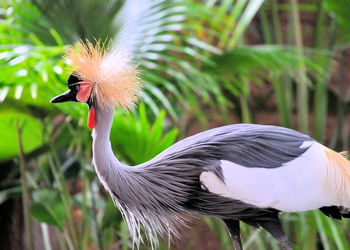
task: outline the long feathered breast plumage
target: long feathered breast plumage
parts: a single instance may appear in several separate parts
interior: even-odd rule
[[[99,107],[104,108],[115,105],[116,107],[128,110],[132,110],[139,99],[140,93],[142,86],[140,82],[139,73],[135,66],[130,64],[131,58],[127,56],[126,52],[115,49],[111,49],[111,43],[102,43],[97,41],[95,47],[91,42],[87,41],[85,43],[80,41],[66,51],[65,59],[70,62],[76,75],[83,80],[87,80],[91,83],[92,89],[92,93],[91,97],[97,99]]]

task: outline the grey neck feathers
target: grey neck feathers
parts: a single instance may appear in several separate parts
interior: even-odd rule
[[[96,107],[96,119],[95,128],[92,133],[93,141],[93,162],[96,171],[101,183],[110,194],[114,202],[119,208],[123,215],[128,225],[131,236],[134,244],[138,245],[142,242],[141,227],[146,231],[146,235],[154,248],[158,244],[157,234],[167,234],[174,233],[173,229],[171,225],[173,221],[181,221],[176,214],[170,212],[164,205],[158,201],[159,197],[166,196],[162,199],[170,199],[164,202],[171,207],[175,207],[172,203],[176,202],[168,196],[168,189],[163,180],[157,174],[157,170],[153,171],[150,162],[134,167],[127,166],[121,163],[115,156],[112,149],[109,137],[114,115],[114,108],[104,109],[100,109]]]
[[[113,153],[109,137],[110,137],[110,132],[113,121],[114,113],[114,108],[102,109],[96,107],[96,119],[95,128],[92,133],[93,141],[93,162],[98,171],[103,171],[106,166],[114,166],[118,165],[122,166],[118,160]]]

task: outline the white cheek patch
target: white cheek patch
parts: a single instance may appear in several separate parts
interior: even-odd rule
[[[76,96],[76,99],[80,102],[87,102],[90,96],[91,90],[91,83],[87,82],[83,82],[80,84],[80,88]]]

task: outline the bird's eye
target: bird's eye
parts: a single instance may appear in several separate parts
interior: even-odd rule
[[[78,85],[76,85],[75,88],[76,91],[79,91],[80,90],[80,86]]]

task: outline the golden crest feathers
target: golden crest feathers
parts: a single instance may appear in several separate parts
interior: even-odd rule
[[[91,82],[92,88],[92,92],[91,93],[93,100],[96,99],[99,107],[105,108],[113,105],[128,110],[132,110],[139,99],[142,86],[139,76],[139,71],[137,70],[135,65],[131,65],[130,62],[131,58],[127,56],[124,52],[115,49],[111,50],[111,43],[103,43],[97,42],[95,46],[87,40],[85,44],[84,42],[80,41],[66,51],[65,59],[70,61],[76,75],[85,81]]]

